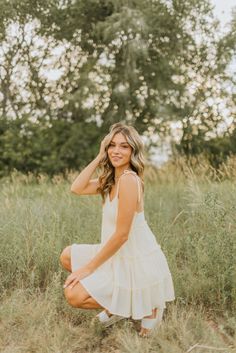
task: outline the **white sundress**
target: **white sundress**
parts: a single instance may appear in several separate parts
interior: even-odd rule
[[[174,301],[175,297],[172,278],[165,255],[148,225],[143,211],[135,213],[127,240],[116,253],[100,266],[91,274],[80,281],[89,294],[104,308],[106,308],[110,313],[137,320],[152,314],[152,308],[159,308],[162,312],[166,307],[165,302]],[[72,272],[87,264],[105,244],[115,231],[118,206],[118,201],[119,181],[124,174],[131,173],[136,177],[138,189],[138,202],[140,201],[141,191],[141,180],[134,171],[125,170],[118,181],[116,194],[111,202],[108,193],[103,206],[102,217],[101,244],[72,244],[71,249],[71,266]]]

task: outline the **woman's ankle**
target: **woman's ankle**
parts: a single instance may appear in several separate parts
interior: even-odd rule
[[[112,315],[106,308],[105,311],[109,317],[112,316]]]
[[[150,318],[151,319],[156,318],[157,312],[157,308],[153,308],[155,309],[152,309],[152,314],[148,316],[143,317],[145,318]]]

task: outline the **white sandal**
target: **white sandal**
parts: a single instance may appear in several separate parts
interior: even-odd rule
[[[106,311],[107,310],[103,310],[103,311],[96,315],[95,317],[98,318],[99,322],[103,325],[105,326],[103,327],[108,327],[113,324],[123,319],[125,319],[125,317],[112,314],[111,316],[108,315]]]
[[[147,337],[155,330],[153,329],[159,325],[157,324],[160,324],[162,320],[164,309],[165,308],[159,309],[157,307],[157,311],[156,313],[157,317],[155,318],[143,318],[141,321],[141,328],[149,330],[149,332],[143,333],[141,334],[139,331],[139,336],[142,337]]]

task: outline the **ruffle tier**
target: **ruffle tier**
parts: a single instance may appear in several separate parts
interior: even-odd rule
[[[141,319],[145,316],[151,315],[153,307],[162,310],[166,307],[166,302],[171,301],[175,299],[172,277],[170,272],[166,258],[159,245],[157,247],[148,254],[136,256],[122,256],[122,252],[118,252],[89,276],[80,281],[89,294],[103,307],[113,314],[119,315],[137,320]],[[71,251],[71,258],[72,272],[80,267],[88,263],[90,259],[94,257],[101,247],[101,244],[72,244]]]

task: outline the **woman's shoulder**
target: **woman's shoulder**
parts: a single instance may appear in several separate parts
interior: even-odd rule
[[[139,177],[136,172],[128,170],[125,170],[122,175],[121,175],[119,179],[120,181],[123,180],[133,180],[138,177],[139,179]]]
[[[142,178],[141,179],[141,175],[140,177],[137,172],[128,170],[125,170],[121,176],[122,178],[126,177],[125,178],[129,177],[128,178],[132,178],[132,176],[133,176],[137,177],[144,185],[144,182]],[[131,177],[130,176],[131,174]]]
[[[121,176],[119,180],[122,185],[126,185],[126,187],[130,187],[128,186],[136,183],[137,183],[137,179],[139,180],[143,188],[144,188],[144,181],[142,179],[136,172],[132,171],[127,172],[125,171]],[[127,182],[129,184],[127,186]]]

